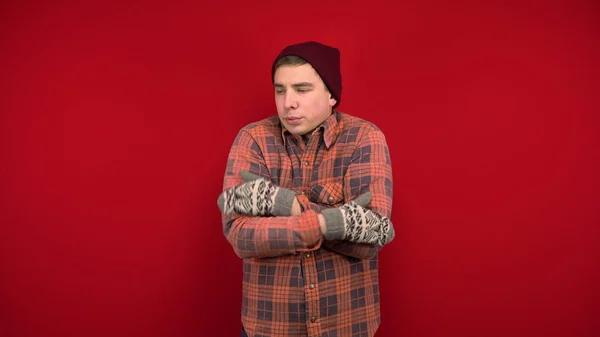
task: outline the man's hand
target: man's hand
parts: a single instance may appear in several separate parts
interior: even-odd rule
[[[235,187],[230,188],[222,192],[218,199],[218,205],[222,213],[227,214],[241,214],[253,216],[284,216],[299,215],[301,211],[300,206],[293,191],[283,188],[277,186],[270,181],[247,171],[242,171],[240,174],[245,182]]]
[[[326,209],[321,212],[325,221],[325,231],[321,230],[328,240],[344,240],[358,243],[373,244],[381,246],[391,241],[395,236],[392,223],[388,218],[366,208],[371,199],[371,194],[368,192],[347,203],[337,208]]]

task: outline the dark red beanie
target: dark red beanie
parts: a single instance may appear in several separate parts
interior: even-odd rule
[[[337,107],[341,103],[342,83],[340,61],[340,51],[336,48],[312,41],[308,41],[292,45],[285,47],[275,59],[272,66],[272,79],[274,82],[275,66],[276,62],[283,56],[294,55],[306,60],[317,72],[327,87],[332,96],[337,101],[333,108]]]

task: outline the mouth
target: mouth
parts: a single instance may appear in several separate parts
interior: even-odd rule
[[[287,117],[286,120],[288,124],[295,125],[300,123],[302,119],[302,117]]]

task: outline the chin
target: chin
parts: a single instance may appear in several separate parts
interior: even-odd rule
[[[301,126],[297,126],[291,125],[288,124],[283,121],[281,121],[284,128],[292,134],[295,135],[301,135],[305,133],[306,133],[305,128]]]
[[[286,128],[292,135],[297,136],[301,136],[305,134],[306,134],[306,132],[302,130],[296,130],[288,128]]]

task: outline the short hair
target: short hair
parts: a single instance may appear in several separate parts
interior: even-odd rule
[[[298,66],[309,63],[306,60],[298,56],[294,55],[288,55],[282,57],[278,59],[274,66],[273,74],[280,66],[289,65],[294,66]],[[325,83],[325,90],[329,93],[329,89]]]
[[[274,67],[274,71],[278,69],[281,66],[286,65],[290,65],[297,66],[302,65],[308,63],[307,61],[300,57],[293,55],[288,55],[282,57],[278,59]]]

